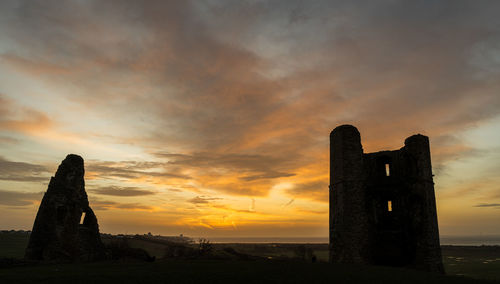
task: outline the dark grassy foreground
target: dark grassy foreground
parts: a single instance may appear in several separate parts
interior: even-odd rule
[[[447,275],[461,275],[474,278],[485,279],[494,279],[500,282],[500,246],[442,246],[443,261]]]
[[[23,258],[25,250],[27,246],[29,239],[29,234],[26,232],[13,231],[9,232],[2,231],[4,232],[0,232],[0,258]]]
[[[331,265],[327,263],[310,263],[291,261],[233,261],[211,260],[173,260],[171,261],[159,261],[152,263],[140,262],[118,263],[109,262],[86,264],[47,265],[28,266],[5,268],[0,269],[0,282],[5,283],[495,283],[485,280],[476,280],[468,278],[455,276],[447,276],[417,271],[384,267],[377,267],[342,265]]]
[[[325,262],[328,256],[328,246],[324,244],[211,244],[212,249],[209,255],[194,256],[198,245],[194,243],[185,245],[192,248],[183,257],[171,258],[164,258],[172,243],[145,237],[135,237],[125,240],[132,247],[145,249],[149,254],[156,257],[157,261],[151,262],[125,260],[96,263],[64,264],[26,264],[22,260],[28,239],[27,233],[19,232],[0,232],[0,283],[169,283],[344,283],[500,283],[500,246],[442,246],[442,252],[447,276],[436,274],[399,268],[347,265],[333,265]],[[311,256],[317,257],[317,263],[311,263]],[[105,243],[111,242],[114,238],[105,237]]]

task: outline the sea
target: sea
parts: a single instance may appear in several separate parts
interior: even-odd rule
[[[328,237],[211,237],[213,238],[206,238],[213,243],[295,243],[324,244],[328,243]],[[477,246],[486,245],[491,246],[496,245],[500,245],[500,235],[478,235],[476,236],[441,236],[440,241],[441,245],[473,246]]]

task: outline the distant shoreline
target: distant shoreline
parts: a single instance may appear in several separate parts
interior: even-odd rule
[[[328,238],[320,237],[314,238],[302,237],[304,238],[294,237],[287,238],[279,237],[270,238],[262,237],[216,237],[207,239],[214,243],[255,243],[259,244],[268,243],[313,244],[328,244]],[[458,236],[456,237],[444,236],[440,238],[441,245],[466,246],[480,246],[484,245],[489,246],[496,246],[500,245],[500,236],[494,235],[496,236]]]
[[[196,241],[202,238],[209,240],[211,243],[220,244],[228,243],[253,244],[328,244],[329,241],[327,237],[215,237],[193,236],[185,236],[181,235],[177,236],[148,235],[152,237],[158,237],[172,239],[187,238]],[[500,246],[500,235],[478,235],[474,236],[440,236],[440,242],[442,246]],[[0,230],[3,233],[14,232],[22,234],[29,234],[31,231],[17,230]],[[112,234],[115,236],[136,236],[132,234],[124,235],[120,234]],[[111,234],[102,233],[103,236],[107,235],[111,236]]]

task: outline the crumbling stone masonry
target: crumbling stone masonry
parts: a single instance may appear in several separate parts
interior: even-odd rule
[[[330,135],[330,261],[337,263],[354,263],[411,267],[431,271],[444,272],[440,247],[434,187],[429,144],[428,137],[418,134],[405,139],[405,146],[398,150],[369,153],[363,153],[359,131],[354,126],[343,125],[334,129]]]
[[[100,237],[97,219],[89,204],[84,185],[84,160],[78,155],[70,154],[61,163],[54,177],[51,178],[47,191],[44,195],[38,211],[25,255],[26,259],[41,261],[93,261],[105,258],[105,249]]]

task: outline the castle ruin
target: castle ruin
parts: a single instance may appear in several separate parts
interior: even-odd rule
[[[60,164],[54,177],[51,178],[48,188],[42,199],[33,227],[25,254],[25,258],[29,260],[40,261],[90,261],[101,260],[105,258],[105,249],[100,237],[99,228],[96,216],[90,207],[84,184],[84,160],[79,155],[69,154]]]
[[[334,129],[330,135],[330,261],[336,263],[353,263],[410,267],[431,271],[444,272],[440,247],[434,187],[428,136],[417,134],[405,139],[405,146],[398,150],[364,153],[361,143],[360,134],[354,126],[343,125]]]

